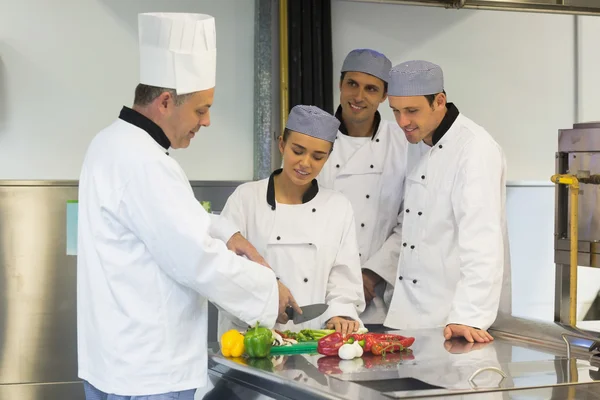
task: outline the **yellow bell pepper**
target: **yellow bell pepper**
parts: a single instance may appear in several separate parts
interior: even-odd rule
[[[222,335],[221,340],[221,351],[224,357],[239,357],[243,354],[245,350],[244,343],[244,337],[239,331],[235,330],[229,330]]]

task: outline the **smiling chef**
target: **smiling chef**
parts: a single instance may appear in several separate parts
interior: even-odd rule
[[[510,314],[510,262],[505,212],[506,163],[502,149],[487,131],[463,115],[453,103],[447,103],[442,68],[428,61],[408,61],[391,68],[388,99],[397,122],[411,144],[403,214],[402,241],[395,287],[385,325],[397,329],[444,327],[444,338],[464,337],[470,342],[486,342],[493,339],[486,331],[496,318],[499,309]]]
[[[335,115],[341,123],[335,142],[335,149],[319,175],[318,181],[324,187],[340,191],[350,200],[354,210],[365,297],[367,307],[359,317],[371,329],[381,328],[387,313],[388,304],[384,303],[384,292],[391,293],[393,289],[401,240],[401,203],[403,197],[408,143],[402,131],[395,122],[383,120],[377,108],[386,100],[391,62],[384,54],[371,49],[354,49],[348,53],[342,65],[339,85],[340,93],[340,104]]]
[[[272,328],[278,315],[293,301],[272,270],[235,254],[240,253],[262,262],[255,249],[223,219],[208,214],[194,197],[189,181],[180,166],[168,153],[169,148],[186,148],[201,126],[208,126],[215,88],[216,58],[215,22],[213,17],[200,14],[152,13],[139,15],[140,62],[140,84],[136,89],[133,108],[123,107],[118,119],[95,136],[86,153],[79,184],[78,268],[77,272],[78,376],[83,379],[87,399],[129,400],[133,398],[151,400],[192,400],[196,389],[207,385],[207,304],[209,299],[231,314],[249,324],[259,323]]]

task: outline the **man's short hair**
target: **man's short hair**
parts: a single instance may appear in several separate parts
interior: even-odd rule
[[[425,95],[424,96],[427,100],[431,108],[432,106],[433,108],[433,103],[435,99],[435,98],[439,93],[435,93],[437,94]],[[445,90],[441,92],[440,93],[443,93],[445,96],[446,94]]]
[[[190,94],[178,95],[177,94],[175,89],[165,88],[153,86],[142,84],[138,84],[135,90],[134,105],[141,106],[146,106],[153,102],[157,98],[163,93],[166,92],[170,93],[173,97],[176,106],[179,106],[185,102]]]

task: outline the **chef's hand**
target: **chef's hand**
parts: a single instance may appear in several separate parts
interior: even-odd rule
[[[448,340],[454,337],[463,337],[470,343],[477,342],[482,343],[486,343],[494,340],[492,336],[485,330],[481,330],[464,325],[452,324],[448,324],[444,330],[444,338]]]
[[[258,252],[254,246],[245,238],[238,232],[231,237],[227,243],[227,248],[235,253],[240,256],[246,256],[250,260],[260,264],[268,268],[271,268],[266,261]]]
[[[336,332],[340,332],[343,335],[345,335],[356,332],[360,327],[359,321],[354,320],[341,317],[332,317],[327,321],[326,326],[327,329],[335,329]]]
[[[363,269],[362,272],[365,301],[367,305],[376,297],[375,289],[376,285],[380,282],[382,278],[374,272],[368,269]]]
[[[277,319],[277,323],[285,324],[289,321],[289,317],[287,315],[285,311],[288,306],[290,306],[294,309],[294,313],[302,314],[302,310],[298,305],[295,300],[288,288],[282,283],[278,279],[279,297],[279,315]]]

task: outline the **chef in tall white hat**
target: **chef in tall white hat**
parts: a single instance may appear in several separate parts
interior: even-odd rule
[[[401,63],[390,70],[388,100],[398,124],[411,144],[403,210],[402,241],[395,286],[385,326],[396,329],[411,329],[443,327],[445,338],[464,337],[470,342],[487,342],[493,339],[486,331],[495,320],[499,310],[511,314],[510,259],[505,210],[506,162],[502,148],[487,131],[460,112],[455,104],[447,101],[442,70],[439,66],[428,61],[416,60]]]
[[[142,396],[149,400],[172,399],[193,400],[195,389],[207,385],[207,299],[246,323],[272,327],[288,305],[297,306],[286,287],[279,283],[271,269],[248,259],[267,264],[231,223],[207,213],[195,198],[187,177],[177,162],[169,156],[169,149],[186,148],[201,127],[209,125],[215,87],[216,57],[215,21],[212,16],[196,14],[156,13],[139,15],[140,63],[140,83],[136,88],[133,108],[123,107],[118,118],[94,137],[86,153],[79,181],[78,314],[78,346],[79,376],[84,382],[87,399],[128,399],[132,396]]]

